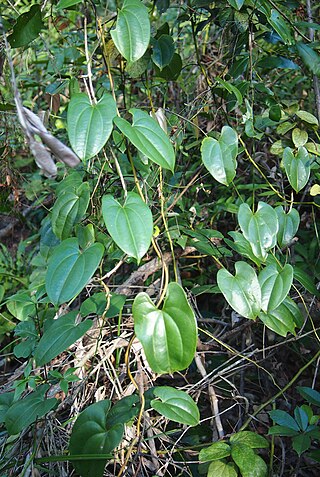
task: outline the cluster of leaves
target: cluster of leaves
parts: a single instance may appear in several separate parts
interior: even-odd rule
[[[71,460],[79,476],[101,477],[112,459],[120,476],[130,461],[134,446],[139,450],[145,436],[141,426],[142,419],[166,419],[165,437],[176,431],[172,423],[196,428],[206,415],[200,384],[198,396],[177,388],[168,375],[184,371],[187,384],[195,380],[192,369],[199,336],[215,338],[214,321],[205,329],[198,329],[197,315],[184,289],[189,286],[194,295],[216,296],[216,312],[224,326],[230,326],[229,319],[257,321],[259,337],[267,327],[280,341],[314,327],[307,301],[320,296],[315,283],[320,277],[316,211],[319,207],[320,151],[319,122],[313,111],[313,98],[320,103],[317,91],[320,62],[317,42],[306,36],[310,29],[318,31],[320,25],[299,19],[298,3],[242,0],[180,2],[175,6],[166,1],[125,0],[118,8],[103,1],[62,0],[30,5],[19,2],[19,11],[13,12],[9,6],[2,11],[5,85],[0,85],[3,112],[14,114],[14,100],[18,108],[18,117],[37,166],[22,167],[21,194],[28,202],[35,236],[19,245],[15,263],[4,245],[0,257],[1,339],[14,360],[24,362],[20,375],[0,395],[0,421],[4,426],[5,471],[22,463],[15,457],[15,443],[27,428],[61,413],[60,399],[78,392],[90,379],[72,361],[79,341],[97,350],[109,326],[111,340],[123,340],[112,365],[116,383],[120,382],[121,366],[127,366],[126,383],[138,392],[116,399],[99,399],[78,414],[71,431],[67,456],[55,456],[62,461]],[[243,430],[252,422],[250,417],[242,430],[199,451],[199,467],[193,468],[186,453],[177,453],[187,475],[263,477],[269,473],[265,461],[254,449],[269,449],[268,441],[256,432]],[[292,436],[294,450],[301,456],[307,449],[314,458],[313,443],[318,440],[317,416],[308,405],[295,408],[295,419],[281,409],[269,412],[276,425],[269,428],[269,435]],[[183,280],[178,259],[182,254],[200,259],[208,270],[195,280]],[[48,130],[19,105],[18,88],[26,106],[50,109]],[[76,158],[68,169],[61,161],[48,171],[47,158],[63,159],[68,141]],[[8,141],[2,151],[7,170],[14,170],[16,158]],[[302,397],[319,407],[319,398],[308,387],[299,387]],[[30,62],[31,79],[17,68],[20,54]],[[135,423],[136,436],[128,446],[124,431]],[[132,374],[135,367],[139,376],[142,361],[146,378],[142,384]],[[124,461],[117,452],[119,446],[128,447]],[[51,458],[35,459],[35,465],[54,462]],[[153,463],[152,471],[164,475],[167,464],[161,470]],[[306,370],[320,357],[317,349]],[[140,356],[130,364],[130,351]],[[148,375],[153,385],[144,390]],[[171,474],[181,471],[172,464]],[[138,292],[142,282],[147,291]]]

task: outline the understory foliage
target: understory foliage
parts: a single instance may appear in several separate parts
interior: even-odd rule
[[[318,2],[255,0],[190,1],[144,0],[86,0],[8,1],[1,5],[0,76],[0,351],[0,476],[191,476],[225,477],[318,476],[320,395],[318,391],[320,246],[319,231],[320,183],[320,55]]]

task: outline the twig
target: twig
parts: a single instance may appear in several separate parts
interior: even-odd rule
[[[217,397],[213,386],[209,382],[208,387],[208,391],[211,404],[212,411],[214,418],[219,437],[221,440],[224,436],[224,432],[220,416],[219,406]],[[208,375],[206,370],[202,363],[199,353],[196,353],[195,358],[195,362],[200,373],[203,379],[206,379]]]

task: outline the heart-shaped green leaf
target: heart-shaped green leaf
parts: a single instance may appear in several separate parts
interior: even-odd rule
[[[220,289],[230,306],[241,315],[250,319],[255,319],[260,311],[261,307],[261,291],[258,279],[255,271],[249,264],[239,261],[241,262],[236,262],[235,267],[236,272],[234,276],[225,269],[219,270],[217,276],[217,282]]]
[[[198,407],[192,398],[185,392],[169,386],[163,386],[161,387],[156,387],[153,391],[154,395],[159,398],[151,401],[152,408],[168,419],[173,421],[192,426],[195,426],[199,424],[200,415]]]
[[[223,126],[219,140],[209,137],[205,138],[202,143],[201,149],[202,159],[203,163],[212,176],[219,182],[227,186],[232,182],[236,174],[237,163],[236,159],[238,152],[238,137],[236,132],[229,126]]]
[[[264,323],[265,326],[281,336],[285,337],[289,331],[294,335],[296,326],[295,317],[291,310],[287,305],[285,301],[277,308],[267,313],[260,312],[259,316],[260,320]]]
[[[239,468],[241,472],[241,477],[267,477],[268,473],[267,466],[262,458],[256,454],[253,449],[246,445],[242,443],[233,443],[231,450],[231,455],[234,461]]]
[[[46,291],[52,303],[58,305],[66,302],[78,295],[89,281],[98,267],[103,254],[104,248],[102,244],[98,243],[93,244],[84,250],[80,250],[77,238],[71,238],[63,241],[60,245],[56,246],[48,262],[48,268],[46,276]]]
[[[226,457],[230,456],[231,450],[230,446],[225,442],[215,442],[208,447],[207,447],[201,450],[199,454],[199,458],[200,462],[208,462],[226,458]]]
[[[235,464],[233,463],[225,463],[224,461],[218,460],[217,461],[211,462],[208,469],[207,477],[237,477],[238,475]]]
[[[64,191],[57,199],[53,207],[51,220],[52,224],[52,228],[56,236],[62,240],[70,237],[73,226],[81,220],[86,211],[89,204],[90,196],[90,188],[89,183],[85,182],[78,187],[75,191]]]
[[[134,257],[139,261],[147,251],[151,242],[153,230],[153,221],[151,212],[148,206],[143,201],[137,193],[129,192],[126,200],[123,206],[110,195],[104,196],[102,200],[102,211],[105,224],[109,233],[118,246],[127,254]]]
[[[251,448],[253,449],[258,448],[256,449],[263,448],[269,448],[269,442],[262,436],[254,432],[248,431],[242,431],[232,435],[230,438],[230,442],[231,444],[236,443],[236,442],[245,444]]]
[[[306,148],[302,147],[298,148],[298,152],[295,157],[290,147],[284,148],[283,157],[283,163],[287,177],[293,189],[298,192],[306,185],[309,179],[310,173],[310,157],[308,152]]]
[[[135,299],[133,305],[133,314],[135,326],[135,332],[142,345],[149,364],[153,371],[160,374],[167,373],[171,373],[187,368],[192,361],[196,349],[197,335],[197,327],[194,313],[189,304],[183,290],[179,284],[175,283],[169,283],[167,291],[167,295],[162,310],[158,309],[152,302],[149,296],[145,293],[139,293]]]
[[[160,166],[173,172],[175,164],[175,155],[173,147],[168,137],[159,125],[157,121],[151,117],[145,112],[138,109],[131,109],[130,112],[133,117],[133,123],[132,125],[127,121],[122,118],[116,117],[113,121],[121,131],[139,151],[151,160]]]
[[[35,350],[34,357],[38,366],[42,366],[47,363],[67,349],[81,337],[91,328],[93,321],[91,320],[87,320],[78,324],[75,323],[78,311],[73,311],[66,314],[51,322],[50,326],[46,328],[45,332],[41,338]]]
[[[238,213],[238,222],[245,238],[250,242],[252,250],[255,256],[264,262],[267,257],[267,252],[276,245],[277,234],[278,230],[278,221],[276,212],[271,206],[263,202],[259,202],[256,213],[252,212],[248,204],[244,203],[240,205]]]
[[[300,219],[299,212],[293,208],[286,214],[281,205],[275,208],[278,218],[279,228],[277,235],[277,242],[281,248],[286,246],[290,244],[296,233],[299,227]]]
[[[119,10],[115,29],[111,30],[111,36],[116,47],[123,57],[130,63],[137,61],[144,55],[149,44],[150,38],[150,23],[147,9],[140,0],[125,0],[121,10]]]
[[[286,264],[280,272],[277,269],[275,265],[269,265],[262,270],[259,275],[259,280],[262,296],[261,307],[264,312],[267,312],[275,309],[284,301],[290,290],[293,279],[293,269],[290,264]]]
[[[54,407],[58,401],[54,398],[46,399],[45,394],[49,390],[49,385],[41,385],[33,392],[24,398],[16,402],[10,407],[5,416],[5,425],[10,435],[14,435],[19,434],[22,430],[27,428],[31,424],[54,408]]]
[[[117,110],[115,102],[113,98],[110,94],[106,94],[95,104],[91,104],[89,97],[84,93],[79,93],[72,96],[68,107],[67,122],[67,127],[69,140],[73,149],[82,160],[87,160],[99,153],[107,141],[112,131],[113,125],[113,119],[117,114]]]
[[[112,425],[108,425],[107,420],[111,405],[111,401],[107,400],[103,400],[95,403],[86,408],[78,417],[73,427],[69,445],[70,454],[79,456],[84,455],[101,456],[105,456],[105,460],[101,459],[97,460],[92,459],[88,460],[75,461],[73,465],[81,477],[102,477],[106,463],[112,450],[117,447],[121,440],[123,435],[124,426],[121,421]]]

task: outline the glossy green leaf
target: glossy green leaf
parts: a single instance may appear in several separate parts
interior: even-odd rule
[[[153,223],[152,214],[149,208],[137,193],[129,192],[123,206],[115,199],[111,195],[107,195],[102,198],[102,211],[105,224],[110,235],[115,242],[124,252],[140,261],[147,251],[151,243],[153,228]]]
[[[49,385],[41,385],[34,392],[14,403],[7,412],[5,418],[5,425],[10,435],[14,435],[18,434],[38,419],[42,417],[55,407],[58,401],[54,398],[47,399],[44,394],[49,390]]]
[[[207,477],[237,477],[238,473],[237,472],[234,464],[232,463],[226,463],[223,461],[218,461],[220,460],[216,461],[215,461],[210,464],[208,470]]]
[[[270,55],[263,57],[262,59],[257,62],[257,66],[262,68],[269,69],[273,69],[277,68],[282,69],[292,69],[296,70],[300,68],[299,67],[298,64],[287,58],[280,56],[268,56]]]
[[[277,234],[278,230],[278,224],[277,215],[274,209],[269,205],[263,202],[259,202],[255,213],[252,212],[248,204],[244,203],[240,205],[238,213],[238,222],[245,238],[250,242],[252,250],[255,256],[264,262],[267,257],[267,252],[276,245]]]
[[[205,462],[218,460],[230,456],[231,451],[231,447],[225,442],[221,442],[217,441],[219,442],[215,442],[208,447],[205,448],[201,450],[199,454],[199,458],[200,462]]]
[[[88,96],[84,93],[80,93],[72,96],[68,107],[67,120],[67,127],[69,140],[73,149],[81,160],[87,160],[98,154],[108,140],[113,128],[113,119],[117,114],[116,104],[113,98],[110,94],[106,94],[95,104],[91,104]]]
[[[293,314],[289,308],[288,308],[284,302],[279,307],[267,313],[261,312],[259,315],[260,320],[265,324],[265,326],[281,336],[286,337],[287,333],[290,332],[295,335],[295,329],[296,325],[295,320]]]
[[[78,295],[89,281],[92,277],[98,266],[102,258],[104,249],[102,244],[96,243],[83,250],[79,249],[78,241],[75,237],[63,241],[60,245],[56,246],[48,262],[48,268],[46,276],[46,291],[51,301],[55,306],[66,302]]]
[[[167,386],[163,386],[154,388],[153,392],[155,396],[159,398],[151,401],[152,408],[168,419],[172,421],[191,426],[195,426],[199,424],[200,415],[198,407],[194,401],[186,392]]]
[[[38,4],[36,4],[31,7],[29,11],[19,16],[15,25],[14,25],[12,34],[8,36],[8,40],[12,48],[22,47],[26,46],[33,41],[37,37],[44,26],[42,19],[41,6]]]
[[[277,269],[275,265],[269,265],[260,272],[258,278],[261,290],[262,299],[261,300],[261,309],[265,312],[273,310],[280,305],[289,293],[293,279],[293,269],[290,264],[286,264],[280,272]]]
[[[73,465],[81,477],[102,477],[104,472],[104,468],[110,454],[114,448],[118,446],[122,438],[124,429],[123,423],[121,422],[108,426],[107,421],[111,406],[111,401],[107,400],[103,400],[95,403],[86,408],[77,418],[72,430],[69,445],[70,455],[98,455],[105,456],[106,460],[96,460],[92,459],[88,460],[74,461]]]
[[[116,47],[123,57],[131,63],[136,61],[144,55],[148,47],[150,39],[150,23],[147,9],[140,0],[125,0],[122,7],[118,12],[116,27],[110,33]]]
[[[237,433],[230,436],[230,442],[231,444],[238,443],[242,443],[253,449],[258,448],[256,449],[265,448],[269,448],[269,442],[262,436],[254,432],[248,431],[242,431]]]
[[[250,319],[255,319],[260,311],[261,307],[261,290],[255,270],[249,264],[239,261],[241,262],[236,262],[235,267],[236,272],[234,276],[225,269],[219,269],[217,276],[217,282],[220,289],[230,306],[241,315]]]
[[[310,173],[310,157],[308,152],[305,147],[300,147],[297,154],[294,155],[291,148],[288,147],[284,149],[283,156],[283,163],[285,170],[287,176],[290,184],[295,191],[298,192],[306,185],[309,179]]]
[[[169,139],[156,120],[151,117],[145,112],[138,109],[131,109],[130,112],[133,117],[133,123],[132,125],[127,121],[122,118],[116,117],[114,121],[116,125],[121,131],[139,151],[151,160],[160,166],[173,172],[175,164],[175,155],[173,147]]]
[[[300,42],[296,44],[297,51],[303,62],[310,70],[313,73],[318,76],[320,76],[320,55],[310,46],[301,42]]]
[[[156,66],[161,70],[165,67],[169,65],[173,57],[174,53],[174,44],[173,40],[171,36],[166,34],[160,36],[154,43],[153,48],[153,52],[151,57]]]
[[[267,466],[264,461],[260,456],[256,455],[254,451],[248,446],[242,443],[233,443],[231,451],[231,455],[234,461],[239,468],[241,472],[242,477],[267,477],[268,473]]]
[[[80,3],[83,1],[81,0],[60,0],[58,3],[56,8],[58,9],[62,9],[67,8]]]
[[[219,182],[227,186],[232,182],[236,174],[237,163],[236,159],[238,152],[238,137],[235,131],[228,126],[223,126],[219,140],[209,137],[205,138],[202,143],[201,150],[202,159],[203,163],[212,176]]]
[[[277,241],[280,247],[282,248],[290,244],[294,237],[299,227],[300,222],[300,218],[298,210],[293,208],[286,214],[282,206],[275,207],[278,219],[279,227],[277,235]]]
[[[160,374],[167,373],[172,373],[176,371],[183,370],[189,366],[193,359],[196,348],[197,336],[197,327],[194,313],[187,300],[185,293],[179,284],[171,282],[168,286],[166,298],[162,310],[158,309],[152,302],[149,296],[145,293],[139,293],[135,299],[133,305],[133,313],[136,335],[142,344],[147,360],[153,371]]]
[[[85,182],[78,187],[75,191],[64,191],[57,199],[53,207],[51,219],[53,231],[57,237],[63,240],[70,237],[74,225],[80,221],[85,213],[88,207],[90,199],[90,187],[88,182]]]
[[[47,327],[36,348],[34,355],[34,357],[38,366],[42,366],[47,363],[66,350],[89,330],[93,324],[93,320],[87,320],[77,324],[76,325],[77,311],[72,311],[52,321],[48,328],[48,322]]]

